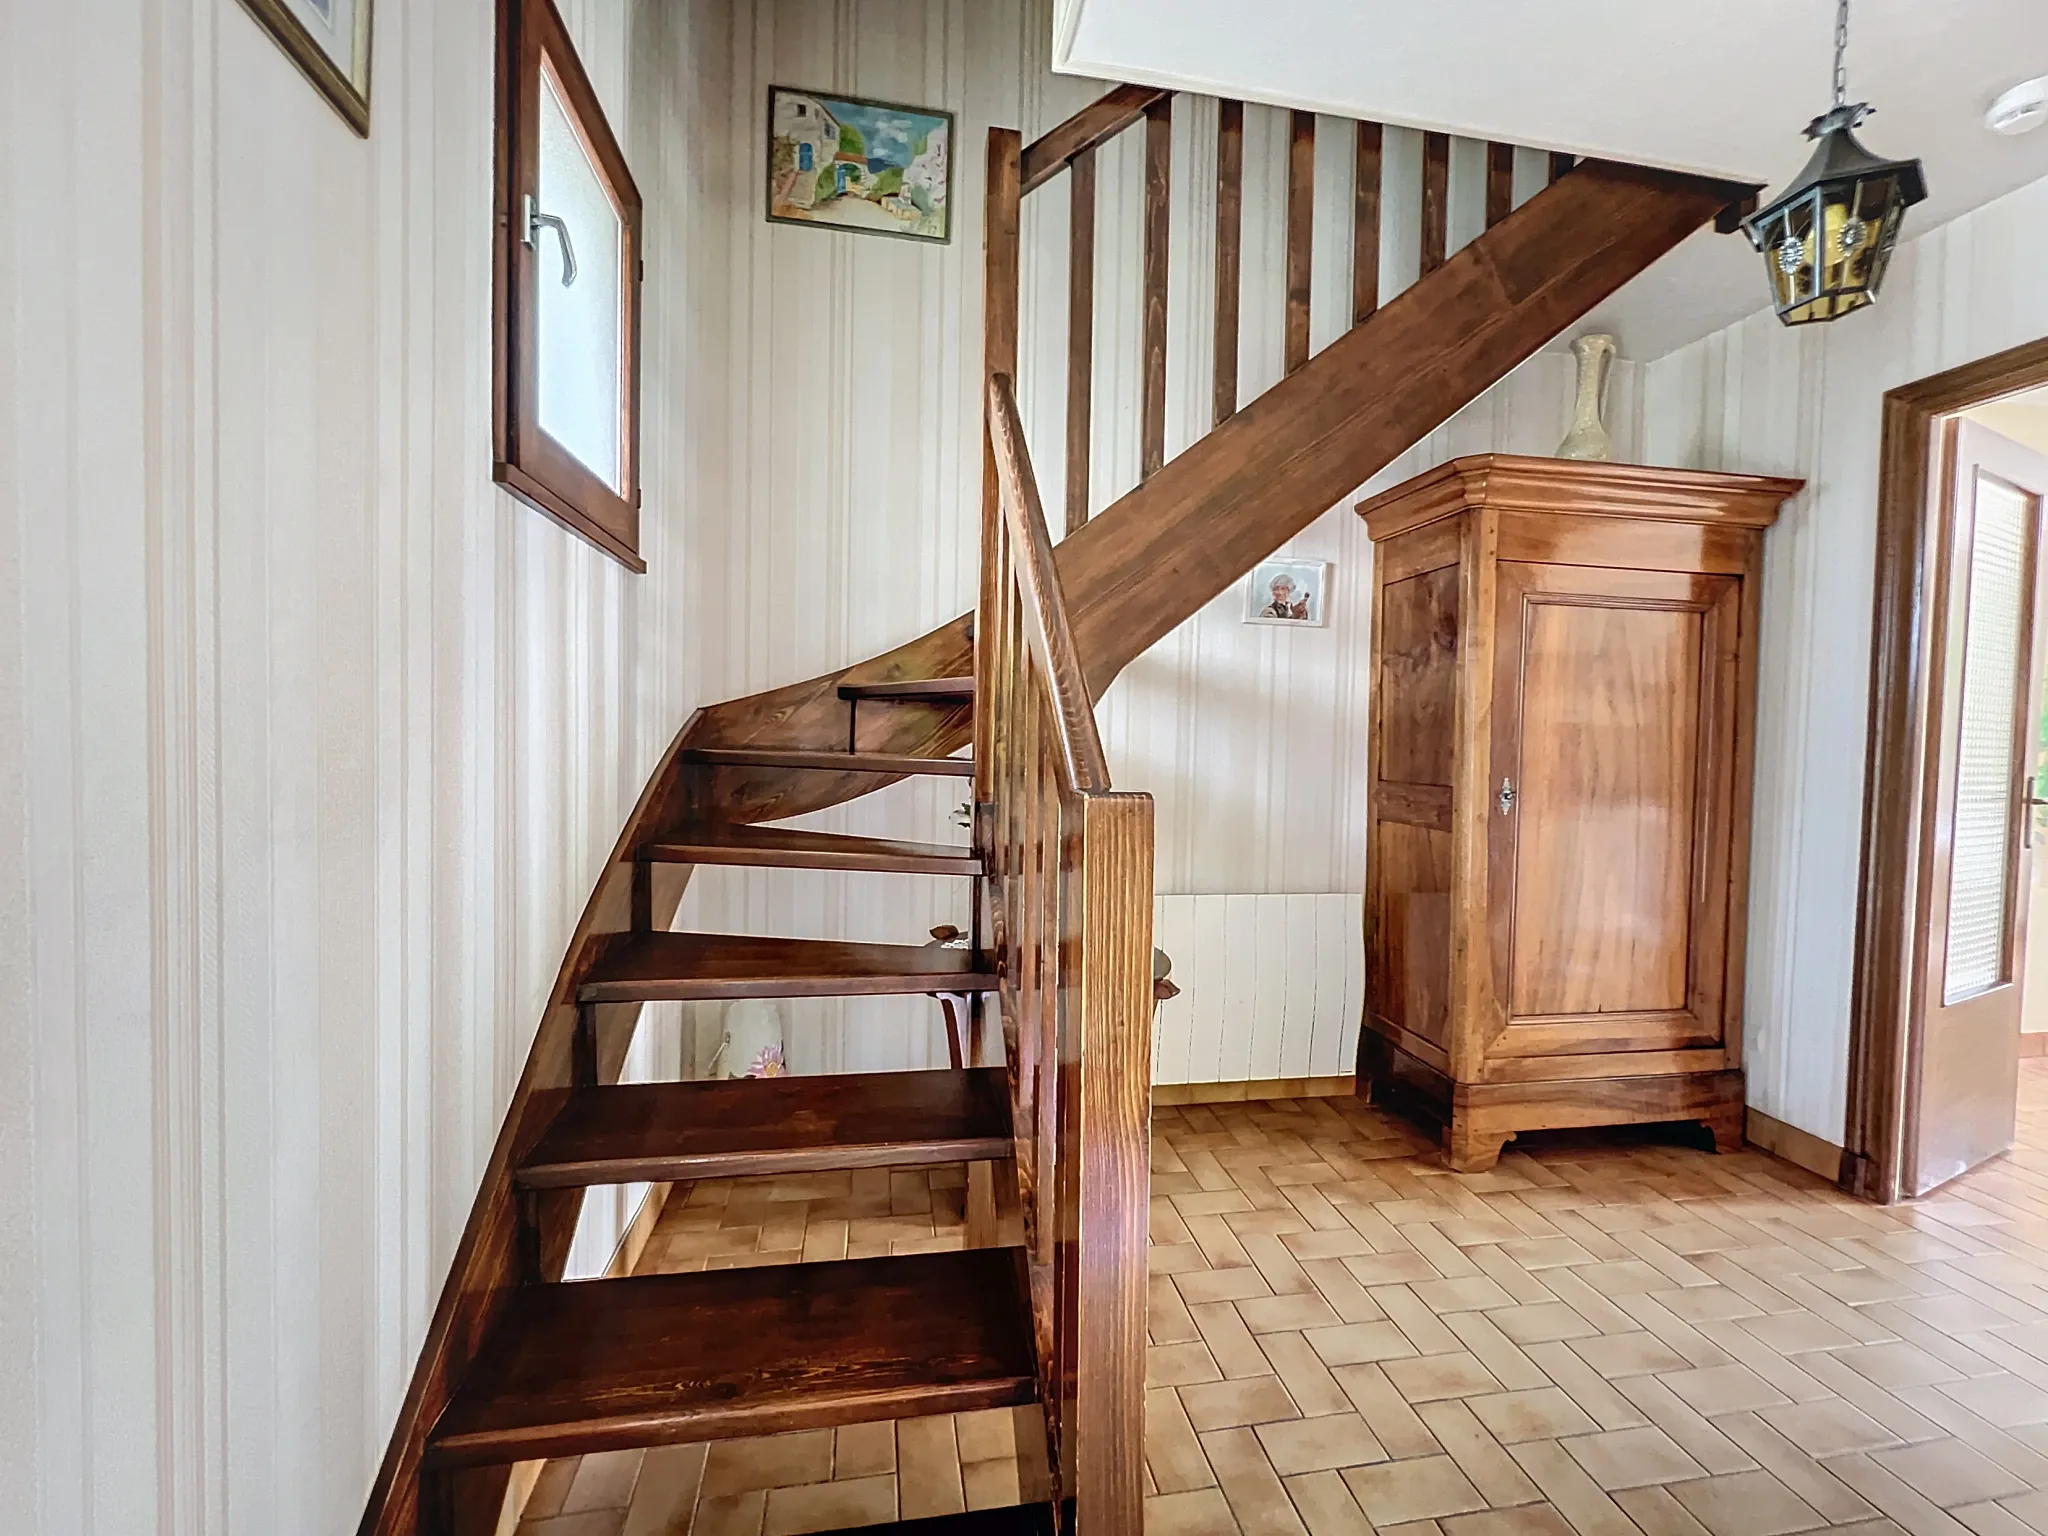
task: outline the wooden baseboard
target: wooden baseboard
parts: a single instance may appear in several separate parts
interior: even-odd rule
[[[1839,1180],[1843,1156],[1842,1148],[1808,1132],[1780,1121],[1752,1107],[1747,1109],[1745,1133],[1750,1144],[1833,1183]]]
[[[1336,1076],[1196,1083],[1154,1084],[1151,1099],[1155,1106],[1167,1106],[1254,1100],[1352,1096],[1356,1091],[1356,1078],[1350,1074]]]
[[[2021,1059],[2048,1056],[2048,1031],[2022,1033],[2019,1038],[2018,1055]]]

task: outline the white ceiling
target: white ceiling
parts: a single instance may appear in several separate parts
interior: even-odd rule
[[[1152,84],[1723,176],[1781,187],[1803,164],[1810,147],[1799,130],[1828,104],[1834,0],[1270,0],[1059,0],[1055,24],[1055,67],[1066,72]],[[1907,216],[1907,238],[2048,173],[2048,129],[2009,139],[1983,128],[1983,111],[2006,86],[2048,71],[2048,0],[1854,0],[1849,55],[1850,97],[1879,107],[1860,134],[1875,154],[1924,160],[1931,197]],[[1762,306],[1762,270],[1744,239],[1703,233],[1622,292],[1597,318],[1635,359],[1655,358]]]

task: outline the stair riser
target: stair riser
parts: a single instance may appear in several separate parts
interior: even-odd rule
[[[630,1416],[549,1426],[527,1426],[514,1433],[456,1437],[435,1441],[426,1449],[422,1466],[431,1471],[685,1443],[1023,1405],[1037,1400],[1035,1383],[1028,1377],[1009,1381],[921,1387],[912,1396],[898,1393],[868,1394],[807,1401],[800,1410],[739,1408],[713,1413]]]
[[[745,1177],[888,1167],[933,1166],[1005,1159],[1014,1153],[1010,1139],[991,1137],[932,1143],[908,1149],[899,1143],[873,1147],[843,1146],[807,1150],[685,1157],[656,1157],[595,1163],[539,1165],[520,1170],[515,1177],[520,1187],[534,1189],[597,1186],[623,1183]]]
[[[901,859],[859,855],[836,858],[826,855],[787,854],[766,850],[743,850],[670,844],[646,851],[642,856],[650,862],[675,862],[709,865],[785,868],[848,872],[898,873],[974,877],[982,873],[980,862],[972,857],[946,860],[909,857]]]
[[[712,982],[679,979],[662,981],[604,981],[585,983],[578,991],[579,1002],[721,1001],[754,998],[791,998],[931,995],[939,992],[982,993],[995,991],[998,979],[992,975],[962,974],[864,980],[850,980],[842,977],[778,978],[772,981]]]

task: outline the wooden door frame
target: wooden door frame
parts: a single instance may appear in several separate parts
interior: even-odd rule
[[[1924,858],[1933,803],[1928,790],[1940,701],[1928,671],[1945,608],[1939,588],[1942,553],[1936,540],[1945,490],[1935,475],[1943,466],[1932,445],[1939,419],[2014,392],[2048,384],[2048,337],[1890,390],[1884,396],[1878,499],[1868,738],[1841,1187],[1853,1195],[1888,1203],[1900,1197],[1907,1138],[1917,1121],[1920,1090],[1919,960],[1927,914]]]

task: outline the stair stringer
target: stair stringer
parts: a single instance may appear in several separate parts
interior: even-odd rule
[[[1057,547],[1058,568],[1091,691],[1097,698],[1133,659],[1245,575],[1255,564],[1469,403],[1752,187],[1604,161],[1586,161],[1541,192],[1107,508]],[[844,682],[963,674],[972,668],[971,618],[965,616],[889,652],[830,675],[707,707],[691,731],[689,746],[779,745],[831,749],[845,740],[846,707],[835,691]],[[876,779],[751,768],[712,776],[707,807],[712,814],[745,822],[819,810],[874,789]],[[865,716],[862,746],[882,751],[950,753],[968,741],[972,723],[965,707],[899,707]]]

